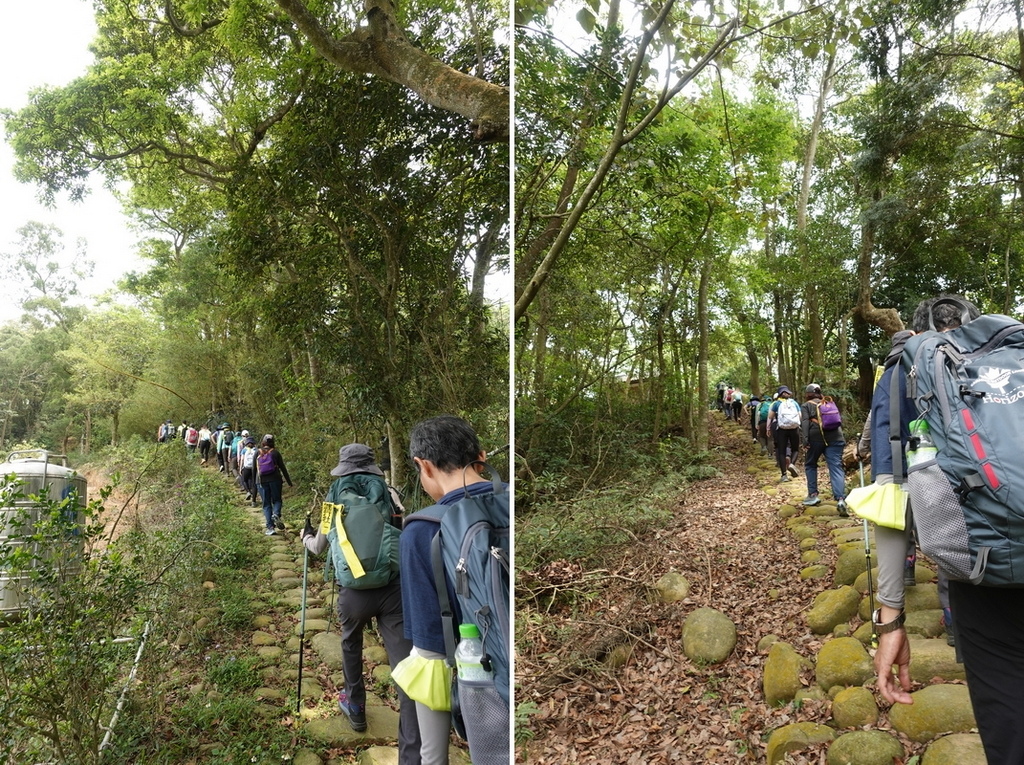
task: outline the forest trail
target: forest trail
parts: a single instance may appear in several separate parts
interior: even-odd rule
[[[765,762],[768,733],[780,726],[797,721],[828,722],[828,702],[807,701],[798,706],[768,707],[761,688],[766,653],[758,650],[758,642],[770,634],[793,645],[801,655],[814,656],[822,640],[809,632],[803,616],[818,593],[832,587],[831,577],[803,581],[800,545],[777,513],[781,503],[803,499],[807,487],[803,476],[779,485],[776,472],[765,470],[748,430],[715,414],[710,417],[711,442],[720,476],[689,485],[680,493],[674,519],[666,528],[624,551],[605,586],[573,615],[552,610],[545,618],[559,621],[567,634],[590,634],[587,646],[544,643],[543,634],[529,635],[541,645],[517,657],[520,683],[516,704],[532,701],[540,708],[529,720],[536,737],[521,747],[516,761],[535,763],[595,762],[608,763],[692,763]],[[724,612],[737,625],[738,639],[732,654],[721,664],[699,667],[682,653],[682,619],[702,605]],[[689,598],[665,605],[649,597],[657,580],[670,570],[684,575],[691,584]],[[633,648],[624,666],[613,670],[605,660],[615,645]],[[836,550],[827,541],[818,548],[825,566],[835,562]],[[593,658],[587,670],[581,669],[581,652]]]

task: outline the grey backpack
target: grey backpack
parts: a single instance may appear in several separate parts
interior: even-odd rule
[[[950,578],[990,586],[1024,586],[1024,414],[1024,324],[1004,315],[984,315],[971,321],[962,302],[946,298],[963,309],[963,325],[947,332],[928,331],[908,338],[901,358],[907,374],[907,395],[913,399],[922,418],[926,419],[938,452],[935,459],[916,464],[909,470],[907,480],[919,546]],[[898,448],[893,448],[894,473],[899,466]],[[912,438],[908,450],[917,448]]]

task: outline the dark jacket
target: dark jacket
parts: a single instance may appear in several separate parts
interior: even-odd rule
[[[906,377],[899,360],[905,340],[914,333],[900,332],[893,336],[894,343],[886,362],[886,368],[875,389],[872,400],[870,419],[871,427],[871,471],[873,477],[885,474],[893,474],[892,452],[890,442],[890,421],[891,387],[893,375],[897,376],[899,398],[901,449],[905,449],[909,434],[909,423],[918,416],[916,407],[912,399],[907,397]],[[906,478],[906,464],[903,460],[903,468],[901,478]]]

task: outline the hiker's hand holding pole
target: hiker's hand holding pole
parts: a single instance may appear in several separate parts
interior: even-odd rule
[[[910,649],[906,631],[903,627],[879,636],[879,646],[875,654],[874,661],[878,680],[877,687],[882,696],[890,703],[912,704],[913,700],[909,693],[911,682],[909,669],[910,659]],[[900,613],[897,609],[881,606],[883,623],[895,618]],[[893,674],[892,669],[895,664],[898,674]]]

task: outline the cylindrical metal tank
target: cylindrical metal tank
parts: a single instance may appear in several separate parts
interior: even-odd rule
[[[75,559],[81,554],[83,542],[81,531],[84,520],[83,510],[87,502],[87,480],[68,466],[67,457],[42,450],[10,452],[6,461],[0,464],[0,476],[15,476],[14,485],[0,497],[0,546],[7,548],[30,545],[35,567],[58,564],[69,565],[66,557],[60,561],[53,560],[57,548],[73,551]],[[70,539],[59,540],[60,544],[49,545],[24,540],[38,521],[45,506],[39,497],[45,491],[46,497],[53,502],[71,498],[69,505],[62,511],[66,516],[73,515]],[[21,613],[28,604],[23,585],[32,577],[29,573],[0,570],[0,617],[9,617]]]

